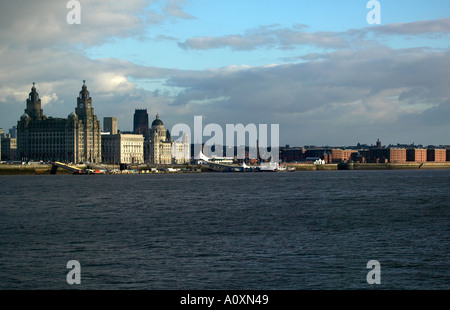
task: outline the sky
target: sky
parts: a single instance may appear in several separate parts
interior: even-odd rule
[[[368,24],[367,17],[374,7],[367,8],[368,0],[337,1],[333,0],[230,0],[226,1],[198,0],[130,0],[124,1],[80,0],[80,24],[69,24],[66,19],[73,9],[66,0],[0,1],[0,125],[5,131],[15,125],[24,111],[28,95],[34,81],[42,101],[44,114],[54,117],[67,117],[76,108],[76,101],[84,79],[92,97],[95,113],[102,122],[104,117],[117,117],[119,130],[126,131],[133,130],[133,116],[135,109],[147,109],[152,122],[157,113],[169,130],[176,124],[186,124],[193,129],[194,116],[202,116],[203,126],[216,123],[224,127],[230,124],[280,124],[280,145],[350,146],[358,144],[374,144],[378,138],[384,145],[397,144],[450,145],[450,2],[446,0],[380,0],[380,24]]]

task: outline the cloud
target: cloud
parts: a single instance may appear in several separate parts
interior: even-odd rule
[[[0,48],[0,94],[0,127],[10,127],[14,125],[22,114],[25,108],[25,103],[31,88],[32,82],[36,82],[36,86],[41,98],[45,114],[56,117],[66,117],[76,108],[76,99],[81,89],[82,80],[85,80],[92,97],[96,113],[102,120],[102,116],[118,116],[121,128],[128,131],[133,124],[130,120],[136,107],[145,107],[152,111],[158,110],[163,113],[170,100],[163,92],[157,97],[152,97],[152,91],[148,91],[138,88],[134,81],[145,79],[150,80],[167,78],[178,71],[174,70],[137,65],[126,61],[114,59],[93,60],[75,51],[70,51],[59,49],[41,49],[30,52],[25,46],[19,47],[6,47]]]
[[[442,18],[442,19],[404,23],[398,23],[360,29],[353,29],[343,32],[320,31],[314,32],[308,32],[305,25],[295,25],[289,28],[282,28],[277,25],[261,26],[257,28],[247,30],[242,34],[233,34],[222,36],[201,36],[190,38],[178,44],[182,49],[203,50],[226,48],[230,48],[234,50],[247,51],[259,48],[274,48],[283,50],[305,45],[328,49],[344,49],[371,43],[365,41],[369,35],[377,34],[386,36],[391,35],[401,35],[405,36],[422,35],[426,35],[430,37],[435,37],[441,35],[446,35],[450,33],[450,18]]]
[[[330,53],[320,59],[302,63],[259,67],[240,67],[237,71],[227,68],[186,73],[169,79],[167,84],[185,89],[174,98],[173,104],[177,107],[188,107],[193,115],[204,114],[211,123],[280,123],[283,138],[289,141],[296,141],[300,145],[311,143],[325,144],[344,143],[350,138],[361,136],[366,142],[389,129],[392,137],[410,141],[416,136],[423,136],[418,126],[412,126],[413,123],[434,127],[430,119],[442,117],[434,114],[448,109],[450,93],[447,75],[450,69],[448,61],[450,51],[432,51],[424,49],[411,49],[395,50],[379,46],[378,50],[370,49]],[[421,119],[422,115],[428,115],[426,120]]]
[[[185,2],[185,0],[168,0],[165,9],[164,7],[164,12],[168,15],[173,17],[185,19],[194,19],[195,17],[189,14],[182,9],[182,6]]]
[[[36,82],[37,89],[43,101],[45,114],[56,117],[67,117],[75,108],[82,81],[86,81],[98,117],[118,116],[120,130],[131,130],[134,108],[147,108],[152,118],[158,112],[170,130],[171,124],[191,122],[194,115],[203,115],[205,123],[280,124],[282,142],[294,145],[315,144],[344,144],[355,139],[365,143],[387,136],[397,142],[424,139],[428,143],[449,141],[444,132],[450,132],[447,116],[450,108],[450,90],[448,75],[450,71],[450,53],[448,49],[435,50],[428,48],[392,49],[377,43],[371,44],[363,37],[377,33],[389,35],[446,35],[448,18],[434,21],[372,27],[342,33],[332,32],[310,32],[304,24],[285,28],[278,25],[256,27],[243,33],[216,37],[204,37],[190,38],[178,45],[185,49],[204,50],[226,48],[237,50],[250,50],[260,48],[284,50],[303,45],[320,47],[321,51],[297,56],[301,63],[271,64],[259,66],[233,65],[207,70],[185,70],[146,66],[119,59],[91,59],[83,53],[83,46],[99,45],[108,40],[145,36],[149,25],[177,18],[193,18],[183,10],[184,1],[169,1],[159,10],[153,7],[160,2],[137,0],[119,2],[86,0],[82,1],[82,25],[67,25],[65,1],[43,0],[31,7],[30,1],[18,0],[0,2],[0,124],[4,129],[14,125],[23,113],[32,82]],[[177,40],[169,36],[158,36],[159,40]],[[31,10],[34,14],[25,14],[25,10]]]
[[[179,43],[179,46],[184,49],[189,49],[204,50],[222,48],[228,47],[234,50],[250,50],[258,48],[267,48],[290,49],[298,45],[310,45],[323,48],[341,48],[350,46],[348,43],[339,33],[319,31],[321,32],[308,32],[304,30],[305,25],[296,25],[290,28],[281,28],[277,25],[271,25],[269,26],[261,26],[257,28],[248,30],[243,34],[236,34],[217,37],[207,36],[191,38]]]
[[[58,97],[56,93],[54,91],[52,94],[43,96],[41,98],[42,106],[46,106],[48,104],[52,102],[56,102],[58,101]]]
[[[405,23],[397,23],[367,28],[363,31],[374,33],[388,35],[414,35],[437,34],[450,34],[450,18],[442,18],[440,19],[432,20],[420,21]]]
[[[165,35],[157,35],[155,39],[157,41],[178,41],[178,39],[174,37]]]
[[[324,53],[301,63],[293,64],[275,64],[263,66],[233,66],[204,70],[178,70],[138,65],[123,60],[109,59],[93,60],[74,52],[49,49],[44,49],[31,53],[25,48],[15,49],[3,47],[0,51],[0,66],[4,74],[0,75],[1,111],[0,121],[4,124],[15,123],[23,112],[31,83],[36,81],[38,91],[45,104],[44,113],[50,116],[65,117],[75,109],[77,97],[84,78],[92,95],[96,113],[101,119],[105,116],[118,116],[120,129],[129,131],[132,127],[132,117],[135,108],[147,108],[151,116],[158,112],[168,126],[178,123],[189,123],[195,115],[203,115],[205,123],[280,124],[282,142],[289,144],[342,144],[352,138],[366,143],[383,134],[396,140],[391,142],[418,140],[425,135],[421,130],[426,126],[426,132],[433,132],[435,125],[450,131],[449,125],[442,122],[433,123],[433,119],[442,120],[443,115],[449,108],[450,91],[448,81],[450,51],[442,51],[416,48],[396,50],[380,46],[375,49],[349,50]],[[156,82],[149,88],[141,88],[137,86],[140,81]],[[430,137],[425,143],[430,143],[434,137]],[[178,89],[167,93],[166,89]]]
[[[92,45],[97,45],[112,37],[122,37],[139,34],[143,31],[144,20],[139,16],[139,12],[145,8],[148,2],[141,0],[132,0],[125,2],[97,1],[91,0],[81,1],[81,24],[69,25],[66,18],[70,10],[66,8],[66,1],[50,0],[42,0],[36,3],[23,0],[15,1],[2,1],[0,5],[0,37],[11,43],[25,45],[32,49],[73,44]]]
[[[15,45],[25,45],[31,50],[53,46],[94,46],[99,45],[115,38],[145,37],[147,26],[164,22],[168,19],[179,18],[184,19],[193,17],[183,11],[182,6],[185,1],[175,0],[168,0],[162,11],[154,5],[161,5],[155,0],[104,1],[100,0],[86,0],[80,1],[81,9],[81,24],[68,24],[66,18],[71,9],[66,8],[67,1],[55,0],[41,0],[37,2],[32,2],[25,0],[18,0],[14,1],[0,1],[0,37],[5,41]]]

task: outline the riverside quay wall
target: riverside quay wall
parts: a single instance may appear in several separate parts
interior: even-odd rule
[[[427,162],[421,163],[412,162],[410,163],[350,163],[328,164],[287,163],[283,165],[290,167],[294,167],[296,171],[322,171],[345,170],[391,170],[414,169],[450,169],[450,162],[442,163]],[[0,164],[0,175],[51,175],[52,165],[45,164],[47,165],[22,165]],[[198,165],[192,165],[188,167],[184,167],[186,171],[198,171],[207,172],[208,170]],[[154,172],[151,167],[146,166],[137,168],[135,172],[137,173],[150,172],[150,173]],[[101,169],[119,169],[119,165],[102,165]],[[72,174],[72,172],[62,169],[57,169],[57,174],[65,175]],[[77,165],[78,168],[83,169],[90,168],[85,165]],[[182,166],[178,166],[178,168],[182,168]],[[157,168],[161,169],[162,167]]]
[[[151,165],[130,165],[121,169],[121,165],[107,164],[80,164],[72,166],[84,170],[89,170],[95,173],[95,171],[100,171],[107,172],[107,174],[115,174],[119,173],[124,174],[133,174],[170,172],[172,168],[172,171],[181,172],[193,172],[208,171],[197,165],[157,165],[159,166]],[[53,164],[0,164],[0,175],[48,175],[52,174],[52,170]],[[61,168],[57,168],[55,174],[60,175],[69,175],[74,174],[72,171]]]
[[[431,162],[419,163],[414,162],[410,163],[350,163],[328,164],[321,165],[307,164],[286,164],[286,166],[291,167],[295,167],[297,171],[316,171],[339,170],[393,170],[416,169],[450,169],[450,162],[444,163],[437,163]]]
[[[450,162],[444,163],[440,163],[430,162],[420,163],[413,162],[409,163],[342,163],[338,164],[338,170],[392,170],[413,169],[450,169]]]
[[[53,166],[50,164],[21,165],[17,164],[0,164],[0,176],[3,175],[49,175]],[[66,175],[73,173],[63,169],[58,169],[57,174]],[[86,168],[86,166],[81,166],[82,169]]]

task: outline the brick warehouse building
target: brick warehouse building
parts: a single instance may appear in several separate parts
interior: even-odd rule
[[[358,151],[354,150],[333,149],[332,149],[331,152],[331,162],[334,163],[339,163],[345,161],[347,161],[351,159],[353,153],[358,153]]]
[[[409,162],[426,162],[427,160],[427,150],[425,149],[417,149],[411,148],[406,150],[407,160]]]
[[[402,163],[406,162],[406,149],[396,148],[388,148],[380,149],[376,148],[378,149],[370,149],[369,151],[369,155],[368,162],[377,163]]]
[[[446,162],[447,158],[447,150],[445,149],[440,149],[430,148],[432,149],[427,149],[427,161],[440,162]]]
[[[391,148],[390,151],[389,158],[389,162],[392,163],[402,163],[406,162],[406,149],[396,148]]]

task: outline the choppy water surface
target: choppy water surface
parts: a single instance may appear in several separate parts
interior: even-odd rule
[[[450,260],[450,171],[346,171],[278,173],[216,173],[153,175],[23,176],[0,176],[0,289],[67,289],[66,275],[70,270],[65,267],[69,260],[78,260],[81,265],[81,289],[278,289],[282,290],[329,289],[450,289],[450,274],[448,264]],[[367,262],[373,259],[381,263],[381,285],[371,286],[366,282]]]

